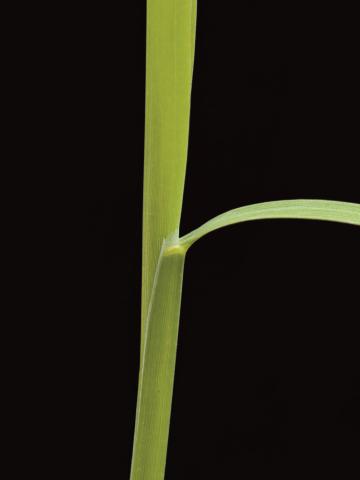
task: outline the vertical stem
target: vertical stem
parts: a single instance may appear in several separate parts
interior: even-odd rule
[[[179,322],[184,263],[186,249],[178,245],[166,247],[164,242],[159,259],[149,308],[144,341],[144,353],[141,361],[139,381],[135,431],[131,472],[131,480],[160,480],[164,479],[172,399]]]

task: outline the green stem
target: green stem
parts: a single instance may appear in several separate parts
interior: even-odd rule
[[[131,474],[131,480],[160,480],[164,479],[174,377],[183,276],[186,249],[176,243],[168,244],[164,241],[158,262],[149,308],[144,341],[144,350],[140,368],[136,419]]]

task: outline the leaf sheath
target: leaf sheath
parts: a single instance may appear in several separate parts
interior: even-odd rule
[[[178,332],[185,253],[185,249],[176,245],[168,248],[164,244],[160,256],[155,277],[149,308],[144,341],[144,349],[140,369],[134,443],[130,480],[160,480],[164,478],[172,399]]]

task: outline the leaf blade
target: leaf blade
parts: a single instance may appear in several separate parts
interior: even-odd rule
[[[178,236],[186,169],[190,112],[190,103],[194,50],[196,17],[196,0],[147,0],[146,89],[145,126],[144,171],[143,222],[141,341],[141,352],[143,351],[146,319],[156,267],[163,239]]]
[[[302,199],[300,200],[285,200],[260,203],[234,209],[215,217],[190,233],[180,238],[180,243],[188,248],[191,245],[201,237],[218,229],[227,226],[248,221],[270,219],[301,219],[331,221],[350,224],[360,226],[360,205],[355,203],[323,200],[310,200]]]

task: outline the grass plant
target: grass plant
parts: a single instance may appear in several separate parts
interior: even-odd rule
[[[179,231],[186,169],[189,129],[191,91],[195,46],[197,0],[147,0],[146,100],[143,215],[142,295],[140,365],[137,407],[131,473],[131,480],[163,480],[165,473],[166,457],[171,410],[184,266],[187,249],[203,236],[223,227],[237,223],[265,219],[300,219],[321,220],[360,225],[360,205],[346,202],[310,199],[272,201],[238,208],[219,215],[188,234],[179,238]]]

